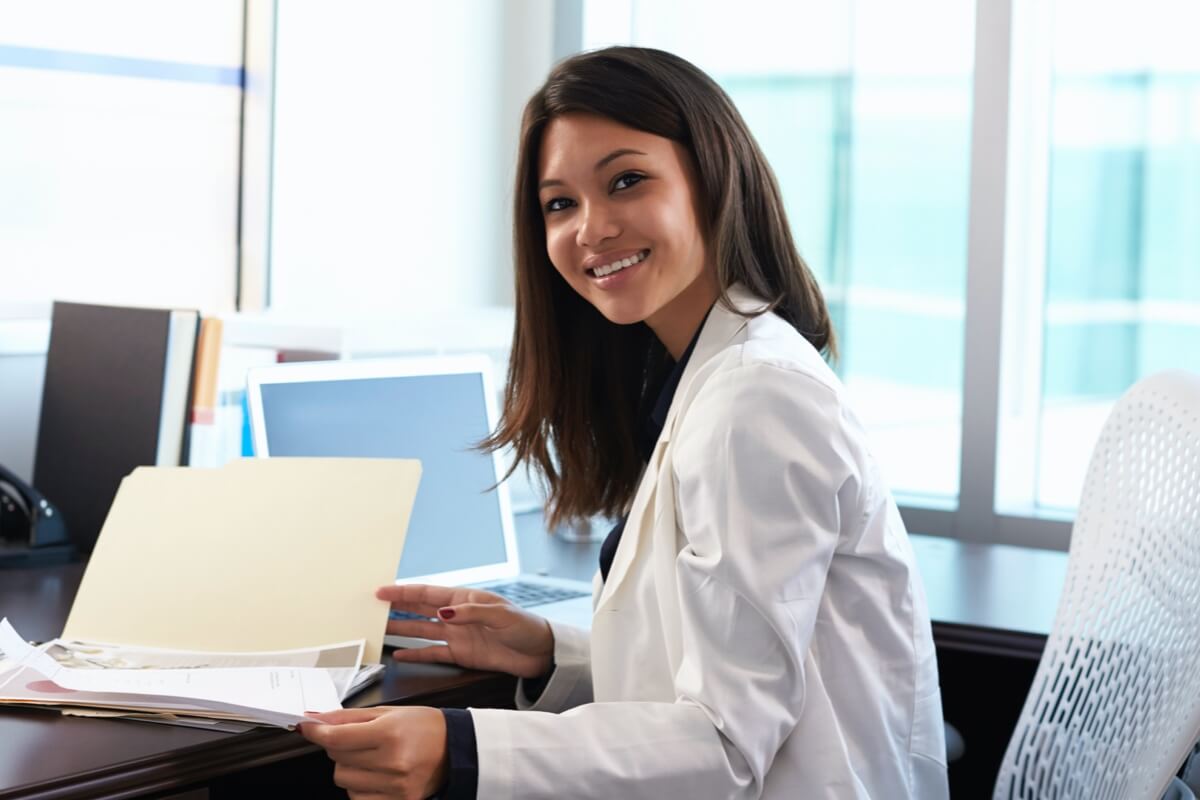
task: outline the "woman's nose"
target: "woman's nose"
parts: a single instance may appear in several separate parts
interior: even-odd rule
[[[594,248],[605,240],[619,236],[621,231],[619,223],[607,203],[585,203],[581,209],[580,222],[576,235],[576,242],[579,247],[586,248]]]

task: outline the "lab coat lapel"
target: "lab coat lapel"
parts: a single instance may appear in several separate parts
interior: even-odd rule
[[[677,418],[683,408],[689,404],[694,391],[692,385],[696,375],[713,357],[726,348],[733,339],[746,327],[747,319],[739,313],[726,308],[719,302],[712,308],[680,381],[666,418],[658,444],[664,444],[670,441],[673,435]],[[730,304],[739,311],[749,313],[765,307],[765,302],[753,296],[740,284],[734,284],[727,292]]]
[[[657,498],[662,467],[681,409],[687,405],[693,393],[692,384],[697,374],[707,362],[725,348],[734,337],[746,327],[746,318],[724,307],[718,302],[709,314],[676,390],[661,433],[639,484],[607,579],[595,607],[595,614],[601,613],[619,591],[644,542],[657,527],[660,503]],[[731,303],[736,309],[748,311],[763,307],[763,301],[750,294],[738,283],[727,292]],[[664,497],[663,502],[673,503],[673,498]],[[667,486],[668,490],[673,494],[673,486]]]
[[[629,512],[623,532],[598,601],[595,605],[594,614],[597,618],[610,603],[614,595],[621,585],[635,559],[642,538],[641,531],[646,525],[645,516],[648,510],[653,508],[657,485],[657,471],[656,466],[662,451],[661,441],[656,446],[652,457],[644,471]]]

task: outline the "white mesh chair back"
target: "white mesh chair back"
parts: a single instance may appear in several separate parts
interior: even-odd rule
[[[994,793],[995,800],[1125,800],[1158,800],[1200,735],[1200,376],[1172,370],[1142,380],[1122,396],[1109,416],[1092,456],[1070,544],[1067,575],[1052,631],[1003,762]]]

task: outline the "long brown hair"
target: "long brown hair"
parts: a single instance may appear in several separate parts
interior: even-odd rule
[[[690,154],[697,179],[702,229],[717,272],[721,303],[730,308],[726,291],[735,281],[742,284],[802,334],[818,351],[835,355],[834,333],[820,288],[794,245],[774,175],[732,101],[712,79],[686,60],[657,49],[614,47],[573,56],[557,64],[524,109],[514,196],[515,325],[502,418],[497,431],[482,444],[489,449],[512,445],[517,461],[539,472],[548,490],[547,524],[552,528],[566,520],[601,514],[614,517],[628,510],[643,464],[635,444],[639,426],[671,359],[646,324],[622,326],[611,323],[567,284],[549,260],[542,210],[538,198],[538,161],[544,132],[551,119],[571,112],[603,116],[623,125],[679,142]]]

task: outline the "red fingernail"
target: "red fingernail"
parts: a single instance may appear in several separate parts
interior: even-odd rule
[[[439,609],[438,613],[441,618],[448,620],[454,618],[456,612],[450,608],[443,608]]]

